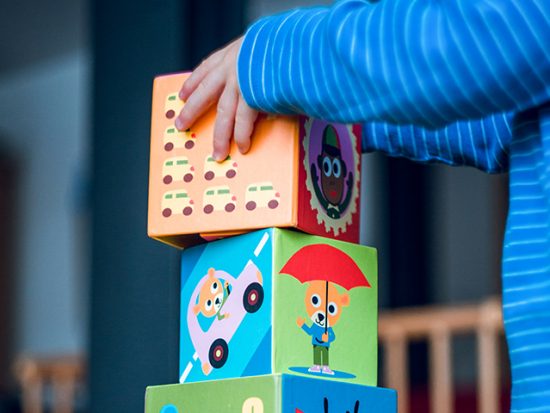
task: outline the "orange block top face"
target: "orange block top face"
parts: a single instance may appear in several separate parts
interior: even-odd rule
[[[348,161],[353,158],[355,163],[335,187],[326,191],[327,198],[317,203],[316,196],[324,197],[322,189],[334,184],[323,172],[323,159],[314,154],[316,184],[312,185],[312,167],[304,168],[304,151],[310,145],[302,145],[307,126],[312,124],[311,120],[288,116],[262,115],[256,123],[250,151],[243,156],[232,142],[229,158],[219,164],[211,157],[214,125],[216,111],[214,107],[204,115],[188,131],[178,131],[173,123],[185,103],[178,98],[178,93],[188,74],[174,74],[157,77],[154,82],[152,111],[148,231],[149,236],[178,247],[184,247],[199,242],[203,239],[213,239],[221,235],[228,235],[265,227],[296,227],[312,233],[358,242],[359,155],[349,155],[359,147],[357,137],[345,150]],[[331,202],[346,199],[346,211],[338,211],[336,220]],[[328,207],[328,224],[319,219],[320,212],[314,208]],[[324,154],[325,169],[330,164],[331,173],[337,163],[329,154]],[[351,127],[336,125],[341,130],[349,130],[351,135]],[[349,182],[349,171],[353,171],[353,182]],[[312,146],[321,148],[321,143]]]

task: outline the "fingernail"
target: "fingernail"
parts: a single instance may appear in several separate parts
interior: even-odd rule
[[[212,157],[213,155],[214,160],[218,162],[222,161],[222,157],[220,153],[216,151],[214,151]]]
[[[183,128],[183,123],[179,117],[177,117],[175,121],[175,125],[178,130],[182,130]]]

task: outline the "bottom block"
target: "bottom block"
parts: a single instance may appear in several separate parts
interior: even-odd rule
[[[397,395],[394,390],[333,381],[310,378],[283,374],[284,375],[270,375],[194,383],[147,387],[146,395],[146,413],[198,413],[207,412],[230,413],[364,413],[368,412],[387,413],[397,413]]]

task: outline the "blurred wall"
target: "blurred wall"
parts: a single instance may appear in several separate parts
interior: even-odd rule
[[[507,205],[507,175],[489,175],[471,168],[452,168],[444,166],[434,166],[432,173],[432,186],[427,200],[432,209],[432,219],[430,227],[430,252],[433,275],[430,281],[435,303],[445,303],[478,302],[490,295],[500,294],[501,253]]]
[[[85,309],[86,295],[83,278],[85,270],[78,228],[78,215],[83,212],[79,198],[87,167],[86,116],[87,81],[89,60],[87,54],[76,52],[28,66],[0,77],[0,139],[16,156],[19,179],[17,259],[16,337],[16,347],[19,352],[36,353],[61,353],[82,351],[85,343],[86,321]]]
[[[3,2],[0,8],[0,136],[0,146],[9,158],[15,159],[18,176],[17,182],[16,219],[17,236],[14,241],[16,296],[14,300],[15,352],[36,354],[53,354],[83,352],[86,344],[87,320],[87,290],[86,195],[88,160],[88,87],[90,60],[87,45],[87,0],[21,0],[16,2]]]

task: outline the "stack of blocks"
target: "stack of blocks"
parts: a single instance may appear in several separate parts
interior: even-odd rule
[[[377,258],[375,249],[359,245],[360,130],[354,126],[335,124],[303,117],[263,116],[257,121],[249,155],[241,155],[233,144],[229,158],[218,164],[211,157],[215,109],[208,112],[190,129],[178,132],[173,121],[184,104],[177,94],[187,75],[175,74],[155,78],[153,94],[148,229],[149,236],[183,250],[181,260],[180,384],[148,387],[146,394],[146,413],[221,412],[233,413],[396,412],[395,391],[377,387]]]

